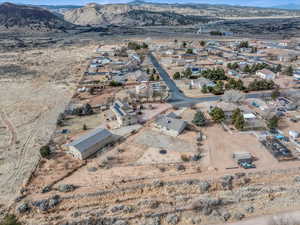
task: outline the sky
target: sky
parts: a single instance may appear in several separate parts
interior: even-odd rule
[[[269,7],[273,6],[291,4],[300,4],[300,0],[151,0],[147,0],[152,2],[175,3],[197,3],[220,4],[239,5],[246,6]],[[117,3],[125,3],[131,0],[74,0],[0,0],[0,4],[2,2],[6,2],[8,1],[14,3],[26,4],[41,5],[61,5],[65,4],[78,5],[84,5],[91,2],[95,2],[100,4]]]

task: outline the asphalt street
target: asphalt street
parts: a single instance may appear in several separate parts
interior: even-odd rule
[[[188,97],[184,95],[180,89],[176,86],[175,82],[171,79],[169,75],[166,71],[160,64],[156,58],[152,53],[149,53],[149,57],[153,65],[156,69],[168,87],[170,92],[170,94],[167,100],[169,103],[175,106],[190,106],[198,103],[210,101],[217,101],[221,99],[221,96],[211,96],[196,98]],[[272,91],[267,91],[269,92],[252,93],[248,93],[246,94],[246,98],[259,98],[271,96]],[[300,91],[292,89],[293,90],[287,90],[286,93],[290,94],[299,93]]]

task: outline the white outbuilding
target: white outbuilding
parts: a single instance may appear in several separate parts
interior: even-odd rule
[[[114,141],[114,139],[113,134],[109,131],[105,129],[101,128],[97,128],[75,140],[66,146],[70,147],[69,148],[69,153],[70,153],[76,158],[83,160],[87,158],[101,149]]]

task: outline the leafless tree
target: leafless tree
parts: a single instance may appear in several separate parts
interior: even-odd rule
[[[242,103],[245,99],[245,95],[244,93],[237,90],[229,90],[227,91],[226,91],[222,97],[222,99],[224,102],[235,103]]]

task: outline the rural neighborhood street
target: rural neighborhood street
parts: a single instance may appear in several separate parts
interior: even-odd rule
[[[169,103],[175,106],[188,106],[199,103],[209,101],[217,101],[221,99],[221,96],[211,96],[196,98],[188,97],[184,95],[180,89],[176,86],[175,82],[171,79],[169,75],[166,71],[160,64],[156,58],[151,52],[149,56],[152,63],[168,87],[170,91],[170,95],[168,99]],[[271,95],[272,91],[265,91],[263,92],[247,93],[245,98],[255,98],[266,97]],[[290,90],[285,91],[286,94],[292,94],[299,93],[300,91],[292,89]]]

